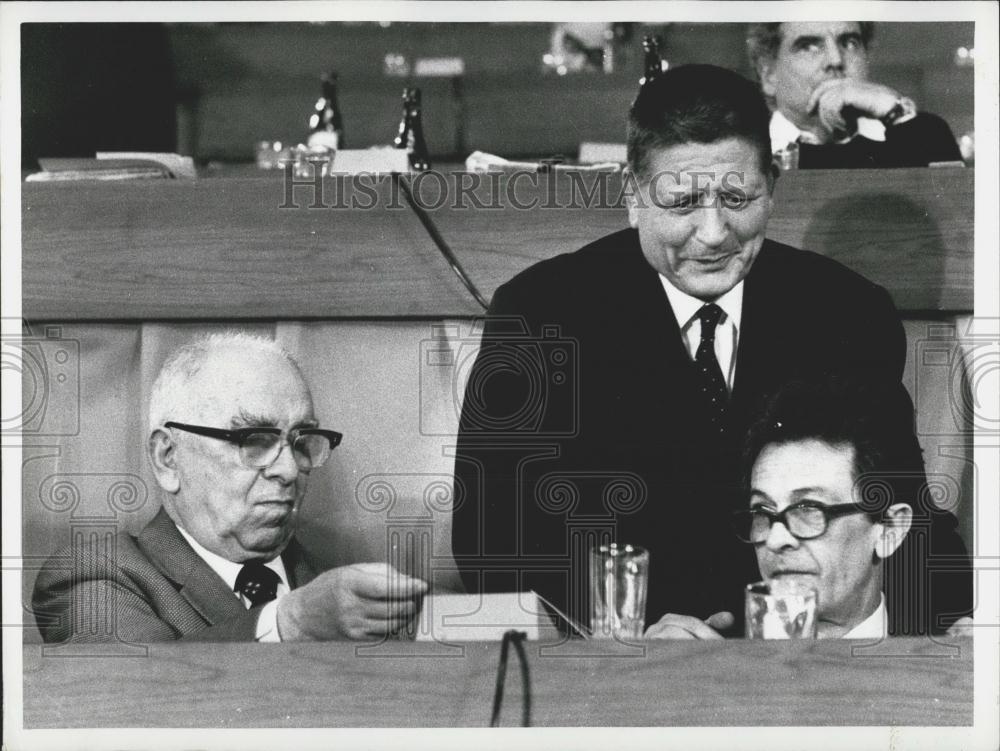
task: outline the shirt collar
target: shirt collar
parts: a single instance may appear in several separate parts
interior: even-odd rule
[[[200,544],[183,528],[177,525],[178,530],[187,542],[212,570],[220,576],[229,588],[235,592],[235,583],[244,564],[230,561],[205,548]],[[283,583],[288,586],[286,572],[281,557],[277,556],[271,561],[265,562],[266,566],[275,572]]]
[[[802,138],[805,142],[810,143],[815,141],[815,137],[808,133],[802,131],[779,111],[775,110],[772,114],[769,129],[773,153],[785,149],[790,143],[795,142]],[[859,117],[857,133],[840,142],[845,143],[851,140],[856,136],[861,136],[870,140],[880,142],[885,142],[885,125],[877,119]]]
[[[700,308],[706,304],[704,301],[689,295],[675,287],[666,276],[660,274],[660,279],[679,327],[683,331],[692,321]],[[726,321],[730,321],[738,332],[740,328],[742,308],[744,279],[714,302],[724,311]]]
[[[887,613],[884,593],[880,593],[880,604],[873,613],[841,637],[847,639],[880,639],[885,637],[887,633]]]

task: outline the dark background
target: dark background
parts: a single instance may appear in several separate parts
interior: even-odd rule
[[[649,31],[661,34],[668,63],[711,62],[752,75],[744,51],[744,24],[620,24],[612,71],[557,74],[543,66],[542,57],[551,48],[551,23],[429,24],[344,23],[26,24],[22,25],[22,129],[24,165],[32,168],[38,156],[92,156],[96,150],[174,150],[200,161],[250,161],[259,140],[305,141],[310,110],[319,93],[319,74],[338,69],[347,145],[352,149],[391,143],[400,119],[402,87],[415,84],[423,88],[425,132],[433,160],[461,160],[476,148],[511,158],[563,154],[574,157],[581,141],[624,142],[625,113],[642,73],[641,36]],[[925,109],[945,117],[957,137],[973,129],[973,67],[956,64],[956,49],[973,47],[974,23],[886,23],[878,25],[871,50],[872,78],[898,88]],[[386,54],[402,55],[411,66],[419,57],[461,57],[466,71],[461,80],[388,75],[383,71]]]

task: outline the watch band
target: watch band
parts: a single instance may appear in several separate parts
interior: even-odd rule
[[[916,113],[916,108],[913,100],[902,96],[889,111],[879,119],[886,127],[890,127],[903,120],[911,119]]]

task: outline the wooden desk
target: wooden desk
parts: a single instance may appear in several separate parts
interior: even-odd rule
[[[249,177],[221,177],[193,181],[134,181],[126,183],[23,184],[23,311],[28,320],[295,319],[350,317],[462,317],[483,313],[448,267],[417,218],[386,178],[371,195],[355,190],[350,195],[372,208],[337,208],[337,184],[328,177],[320,199],[311,185],[295,187],[288,202],[281,171]],[[887,287],[902,310],[968,312],[972,310],[974,169],[910,169],[789,172],[778,181],[769,237],[836,257],[857,271]],[[488,180],[473,192],[486,207],[455,197],[475,176],[462,173],[422,180],[422,194],[432,220],[487,299],[506,280],[535,261],[575,249],[627,224],[625,210],[613,204],[622,189],[619,175],[606,175],[606,207],[580,208],[579,191],[565,175],[555,181],[551,200],[547,175],[505,177],[496,188]],[[582,182],[583,190],[592,190],[592,175]],[[442,186],[447,194],[442,206],[436,207]]]
[[[125,657],[86,657],[87,647],[62,648],[45,657],[39,644],[24,647],[24,728],[129,727],[484,727],[489,725],[499,648],[496,643],[471,643],[452,647],[431,643],[393,642],[370,648],[344,643],[291,645],[215,644],[156,644]],[[860,641],[770,642],[650,642],[639,648],[596,642],[570,642],[558,646],[528,643],[534,726],[739,726],[743,725],[960,726],[973,724],[973,640],[965,638],[940,643],[909,637],[862,649]],[[512,649],[508,668],[502,725],[520,724],[522,676]]]

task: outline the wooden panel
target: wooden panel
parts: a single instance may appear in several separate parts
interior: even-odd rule
[[[345,316],[395,316],[428,315],[444,310],[473,314],[478,307],[439,256],[423,228],[398,196],[394,202],[388,180],[380,184],[376,208],[362,211],[312,207],[316,195],[310,186],[295,188],[292,202],[298,208],[280,208],[285,201],[282,172],[273,172],[261,177],[194,181],[145,181],[126,184],[23,185],[23,310],[29,319],[267,318],[276,319]],[[327,181],[321,204],[334,204],[333,181]]]
[[[775,210],[768,228],[769,238],[830,256],[889,289],[901,310],[972,311],[974,170],[959,168],[938,169],[800,171],[783,174],[776,187]],[[605,176],[607,201],[586,199],[586,194],[593,190],[595,177],[579,178],[575,188],[569,176],[561,175],[552,194],[548,177],[540,174],[534,182],[527,175],[511,190],[508,181],[498,190],[487,184],[476,195],[489,206],[492,196],[500,195],[502,210],[441,209],[432,213],[436,224],[483,289],[491,294],[499,284],[535,261],[578,248],[601,235],[626,226],[625,210],[609,206],[622,191],[618,176]],[[532,204],[530,208],[515,208],[515,204]],[[428,184],[428,202],[435,197]]]
[[[293,202],[299,208],[285,208],[283,175],[273,172],[264,176],[205,179],[193,183],[151,181],[126,184],[23,184],[23,290],[25,315],[30,319],[266,318],[468,316],[482,312],[448,267],[417,220],[387,179],[378,185],[379,195],[374,209],[310,208],[315,196],[312,186],[296,187]],[[888,288],[903,310],[972,311],[974,170],[956,169],[801,171],[780,178],[769,237],[830,255]],[[591,175],[577,185],[561,174],[551,194],[547,175],[491,178],[463,198],[455,187],[474,176],[447,175],[445,200],[439,200],[443,183],[432,175],[415,183],[434,223],[488,299],[498,285],[537,260],[570,251],[627,224],[624,210],[614,204],[622,188],[618,176],[604,175],[606,199],[586,198],[596,178]],[[325,181],[322,205],[333,206],[339,194],[333,180]],[[365,202],[372,200],[355,190],[351,195]]]
[[[500,645],[474,642],[456,648],[432,643],[403,642],[365,648],[345,643],[304,645],[190,644],[151,645],[148,656],[130,658],[67,657],[88,653],[86,645],[42,657],[39,645],[24,648],[24,722],[26,728],[81,727],[487,727]],[[857,653],[858,642],[649,642],[643,649],[590,641],[555,646],[528,644],[534,724],[551,726],[882,725],[960,726],[972,724],[973,660],[971,639],[959,639],[946,646],[922,638],[893,640]],[[513,656],[508,669],[503,725],[520,722],[520,670]],[[259,690],[261,675],[268,677],[266,691]]]
[[[832,257],[890,290],[899,309],[922,310],[973,311],[974,170],[959,168],[920,169],[878,170],[799,171],[778,180],[775,198],[776,209],[769,226],[768,237],[798,247],[809,249]]]

